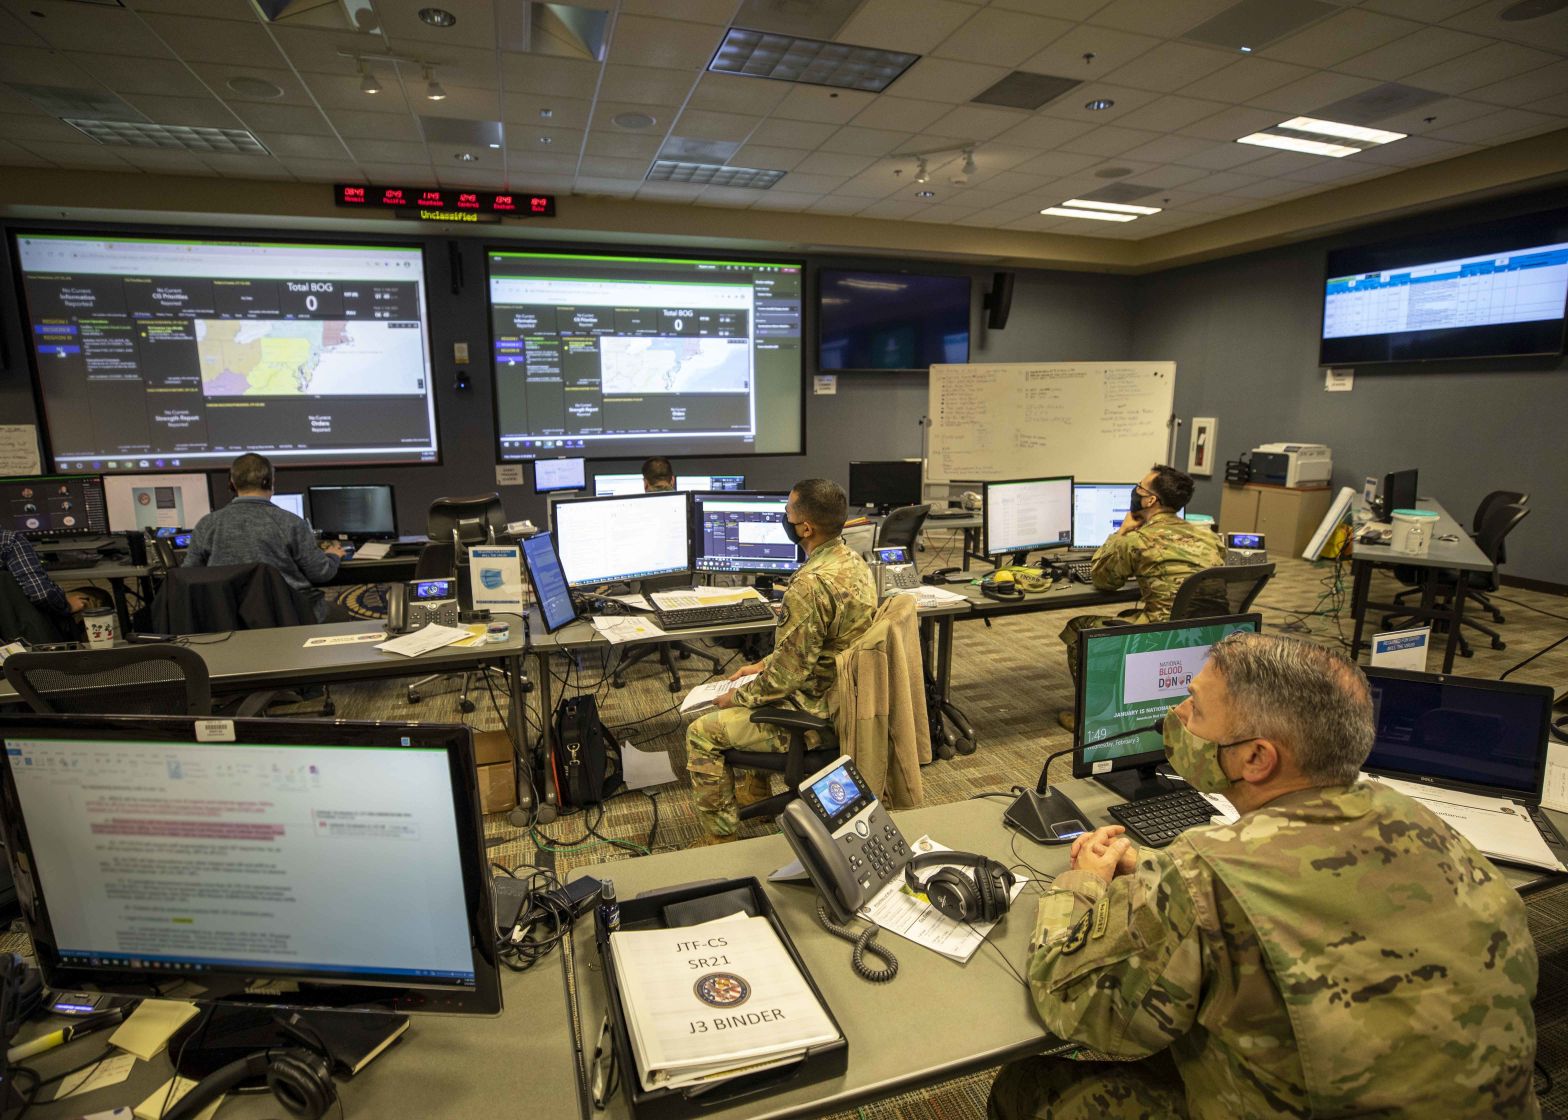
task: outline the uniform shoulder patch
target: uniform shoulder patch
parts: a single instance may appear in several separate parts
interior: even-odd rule
[[[1081,915],[1068,932],[1062,944],[1061,953],[1065,955],[1070,955],[1082,949],[1089,939],[1094,917],[1094,910],[1087,910]]]

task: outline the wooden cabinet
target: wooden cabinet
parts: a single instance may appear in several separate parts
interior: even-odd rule
[[[1239,532],[1257,532],[1265,535],[1268,548],[1276,555],[1301,555],[1328,510],[1332,495],[1331,488],[1300,489],[1255,483],[1242,486],[1225,485],[1223,492],[1219,520],[1220,533]]]

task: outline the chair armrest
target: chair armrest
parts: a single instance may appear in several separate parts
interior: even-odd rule
[[[751,710],[750,721],[754,724],[762,724],[802,731],[820,731],[831,730],[834,725],[832,720],[793,707],[777,706],[766,706]]]

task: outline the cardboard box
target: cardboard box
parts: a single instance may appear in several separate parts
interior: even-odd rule
[[[510,737],[506,731],[474,732],[473,740],[479,791],[482,812],[488,814],[508,811],[516,807],[517,801],[515,753]]]

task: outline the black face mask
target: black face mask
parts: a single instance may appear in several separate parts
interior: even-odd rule
[[[783,529],[790,542],[798,547],[800,544],[800,538],[797,525],[789,521],[786,515],[783,521]]]
[[[1143,496],[1139,487],[1135,485],[1131,492],[1131,502],[1130,509],[1135,516],[1141,516],[1142,512],[1142,500]]]

